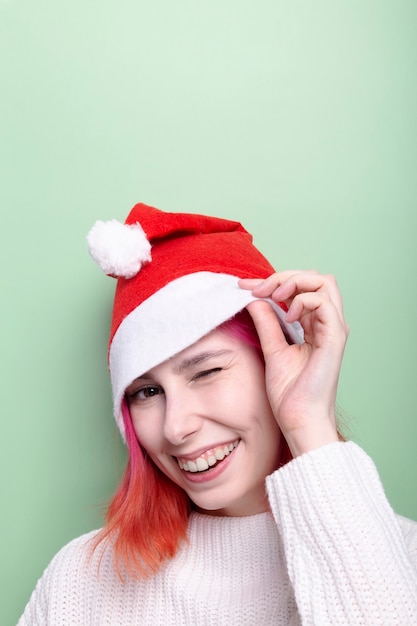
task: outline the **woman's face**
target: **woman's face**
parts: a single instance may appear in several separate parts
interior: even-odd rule
[[[265,391],[264,366],[254,348],[229,335],[225,331],[217,329],[177,355],[157,366],[133,382],[126,392],[134,428],[140,442],[156,465],[173,481],[185,490],[198,509],[211,514],[240,516],[258,513],[268,509],[265,493],[265,477],[277,468],[281,446],[281,433],[271,410]]]

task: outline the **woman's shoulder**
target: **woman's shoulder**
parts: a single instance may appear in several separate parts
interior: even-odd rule
[[[100,559],[99,551],[105,557],[106,550],[99,547],[94,551],[94,547],[100,530],[93,530],[70,541],[61,548],[54,556],[38,581],[24,612],[17,626],[28,626],[33,624],[52,623],[47,617],[51,612],[58,615],[61,610],[61,604],[68,596],[80,597],[85,589],[90,587],[95,577],[92,573],[97,572]]]
[[[97,559],[96,553],[100,548],[100,546],[95,549],[96,542],[101,529],[97,529],[92,531],[85,533],[71,540],[67,543],[56,553],[43,573],[41,580],[45,583],[51,582],[58,576],[60,576],[59,572],[66,571],[70,577],[75,571],[86,572]]]
[[[95,529],[72,539],[62,546],[61,548],[52,559],[51,563],[56,560],[60,560],[85,555],[95,543],[101,530],[102,529]]]
[[[82,534],[70,540],[64,544],[57,554],[60,552],[68,550],[69,551],[74,550],[81,549],[90,543],[94,541],[102,530],[102,528],[98,528],[100,529],[95,529]]]

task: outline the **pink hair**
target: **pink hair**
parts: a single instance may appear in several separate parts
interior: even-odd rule
[[[153,463],[139,444],[135,433],[127,404],[124,399],[122,407],[129,458],[121,483],[109,505],[106,517],[106,524],[97,537],[93,545],[94,549],[103,542],[112,541],[117,572],[122,580],[124,572],[134,577],[145,577],[157,571],[166,559],[172,558],[176,553],[181,542],[186,539],[187,524],[190,508],[190,501],[186,493],[163,474]]]
[[[103,542],[112,542],[117,570],[122,579],[124,572],[135,577],[143,577],[157,572],[165,560],[174,557],[181,543],[187,539],[188,516],[192,508],[192,504],[186,493],[169,479],[155,466],[137,440],[127,404],[124,399],[122,408],[129,459],[122,481],[108,507],[105,526],[98,535],[93,545],[94,549]],[[252,319],[247,311],[243,310],[230,320],[218,327],[236,338],[252,346],[263,360],[260,343]],[[280,465],[284,464],[292,458],[284,438]]]

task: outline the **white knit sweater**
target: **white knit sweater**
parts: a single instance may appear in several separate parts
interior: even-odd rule
[[[230,626],[329,625],[410,626],[417,623],[417,524],[394,515],[386,499],[373,463],[355,443],[335,443],[297,458],[267,478],[267,489],[272,512],[242,518],[216,517],[192,513],[189,524],[189,543],[151,579],[121,583],[115,571],[110,547],[105,553],[97,575],[98,554],[88,563],[89,541],[95,532],[83,536],[71,542],[56,555],[38,584],[17,626],[89,626],[226,625]]]

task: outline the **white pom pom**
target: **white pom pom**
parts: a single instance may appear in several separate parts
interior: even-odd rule
[[[92,257],[106,274],[120,277],[131,278],[139,272],[144,263],[151,261],[151,246],[139,222],[133,225],[125,225],[114,219],[106,222],[97,221],[87,236],[89,251]]]

